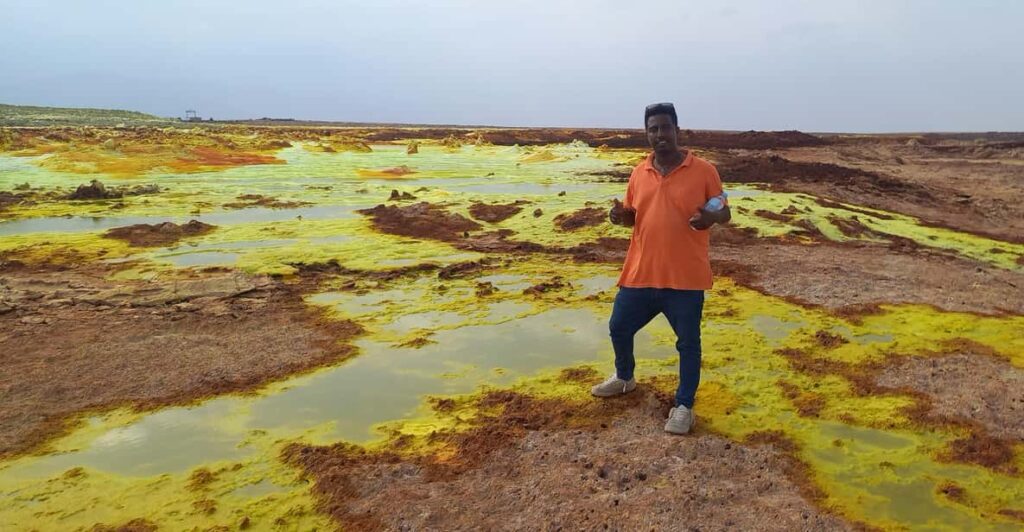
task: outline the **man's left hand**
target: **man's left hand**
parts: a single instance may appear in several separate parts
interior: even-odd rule
[[[700,207],[698,213],[692,216],[689,221],[691,227],[697,230],[705,230],[711,227],[716,222],[713,218],[713,214],[707,211],[702,207]]]

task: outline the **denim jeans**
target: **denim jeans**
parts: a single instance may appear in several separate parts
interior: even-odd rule
[[[675,398],[676,404],[692,408],[700,378],[701,352],[700,329],[704,295],[703,290],[686,290],[620,287],[615,299],[609,326],[611,338],[615,354],[615,364],[617,376],[625,380],[633,379],[635,366],[634,349],[634,335],[660,313],[664,314],[677,337],[676,348],[679,354],[679,384]]]

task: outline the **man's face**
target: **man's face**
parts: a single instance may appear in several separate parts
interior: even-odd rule
[[[653,150],[658,153],[667,154],[677,150],[677,137],[678,129],[668,114],[657,114],[648,117],[646,128],[646,132],[649,143]]]

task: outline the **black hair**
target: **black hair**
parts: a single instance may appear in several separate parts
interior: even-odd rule
[[[673,104],[665,102],[667,103],[659,103],[648,105],[645,110],[644,121],[644,127],[646,130],[648,119],[652,116],[661,114],[665,114],[669,115],[674,125],[678,128],[678,119],[676,111]]]

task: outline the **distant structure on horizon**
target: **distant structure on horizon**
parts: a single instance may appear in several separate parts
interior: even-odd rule
[[[185,111],[185,117],[184,121],[193,122],[197,122],[202,121],[202,117],[198,116],[197,111],[190,109]]]

